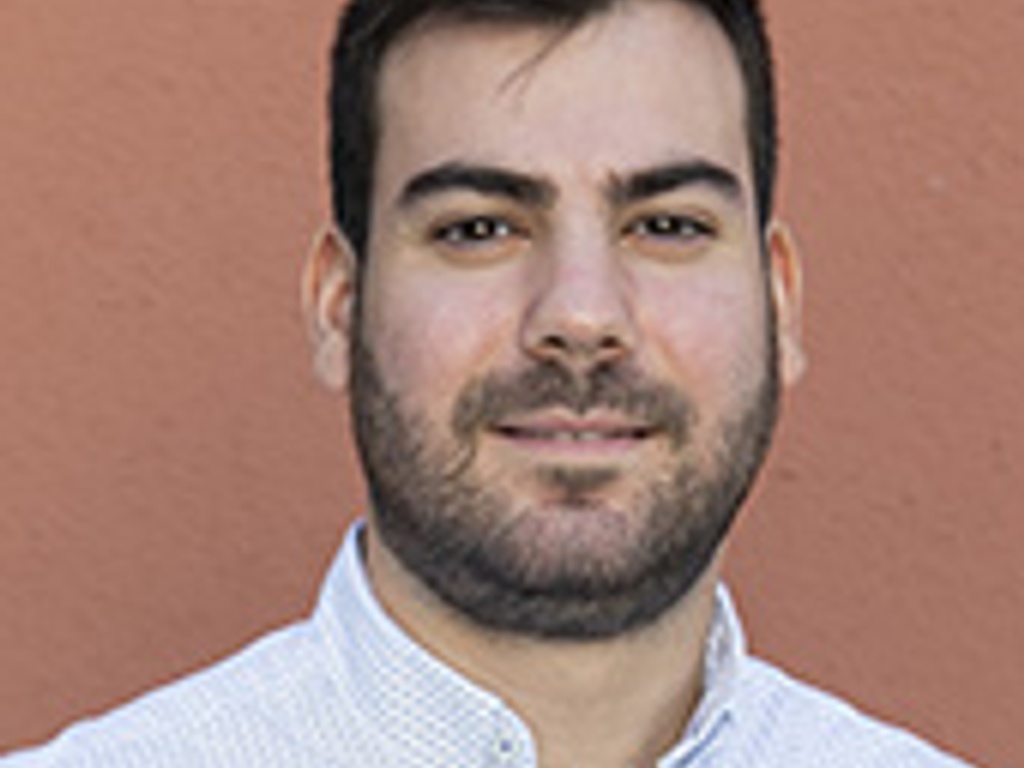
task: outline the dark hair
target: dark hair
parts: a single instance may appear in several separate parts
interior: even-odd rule
[[[427,20],[484,21],[555,26],[569,30],[623,0],[352,0],[341,20],[333,52],[330,97],[330,154],[334,217],[359,257],[364,257],[369,235],[370,203],[379,132],[377,89],[381,64],[386,53],[405,32]],[[677,0],[710,13],[731,41],[745,82],[747,134],[752,157],[759,225],[765,228],[772,209],[777,157],[777,122],[770,46],[758,0]]]

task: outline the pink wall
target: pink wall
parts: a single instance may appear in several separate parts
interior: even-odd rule
[[[0,9],[0,275],[0,750],[46,737],[65,724],[202,665],[307,610],[346,520],[362,506],[341,404],[312,382],[297,306],[297,273],[308,238],[327,211],[322,110],[325,58],[337,2],[66,0],[5,0]],[[985,765],[1024,765],[1019,701],[1024,700],[1024,519],[1017,500],[1024,495],[1024,413],[1020,406],[1024,225],[1024,105],[1016,79],[1024,33],[1024,6],[1017,0],[972,4],[950,0],[769,0],[782,66],[785,146],[783,205],[803,244],[808,268],[810,375],[790,399],[778,451],[733,547],[732,577],[757,650]]]

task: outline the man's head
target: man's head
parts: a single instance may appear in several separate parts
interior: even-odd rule
[[[750,137],[747,81],[732,39],[704,3],[675,0],[623,0],[559,26],[517,16],[522,3],[460,2],[398,4],[438,6],[377,56],[372,103],[375,143],[366,183],[368,222],[360,256],[338,239],[326,239],[309,264],[307,293],[323,371],[337,384],[351,378],[354,425],[374,503],[370,530],[402,566],[458,611],[481,624],[518,633],[577,639],[614,636],[650,624],[688,593],[709,567],[763,459],[775,419],[779,386],[799,372],[797,267],[783,230],[765,224],[770,197]],[[356,230],[341,204],[342,227],[358,241]]]

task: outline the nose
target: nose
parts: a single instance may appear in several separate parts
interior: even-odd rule
[[[522,344],[526,353],[534,359],[558,363],[578,373],[627,358],[634,352],[637,341],[630,280],[622,263],[608,244],[591,241],[588,245],[578,241],[575,246],[565,243],[542,259],[531,302],[523,318]]]

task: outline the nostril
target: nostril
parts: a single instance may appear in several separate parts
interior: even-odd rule
[[[551,334],[544,337],[541,344],[543,348],[561,352],[570,352],[575,345],[563,336],[555,334]]]
[[[586,338],[554,333],[543,336],[533,348],[533,354],[541,358],[560,361],[565,364],[586,366],[608,362],[626,354],[627,345],[614,335],[608,334]]]
[[[621,339],[614,336],[604,336],[598,340],[593,349],[592,356],[601,361],[606,361],[626,353],[626,346]]]

